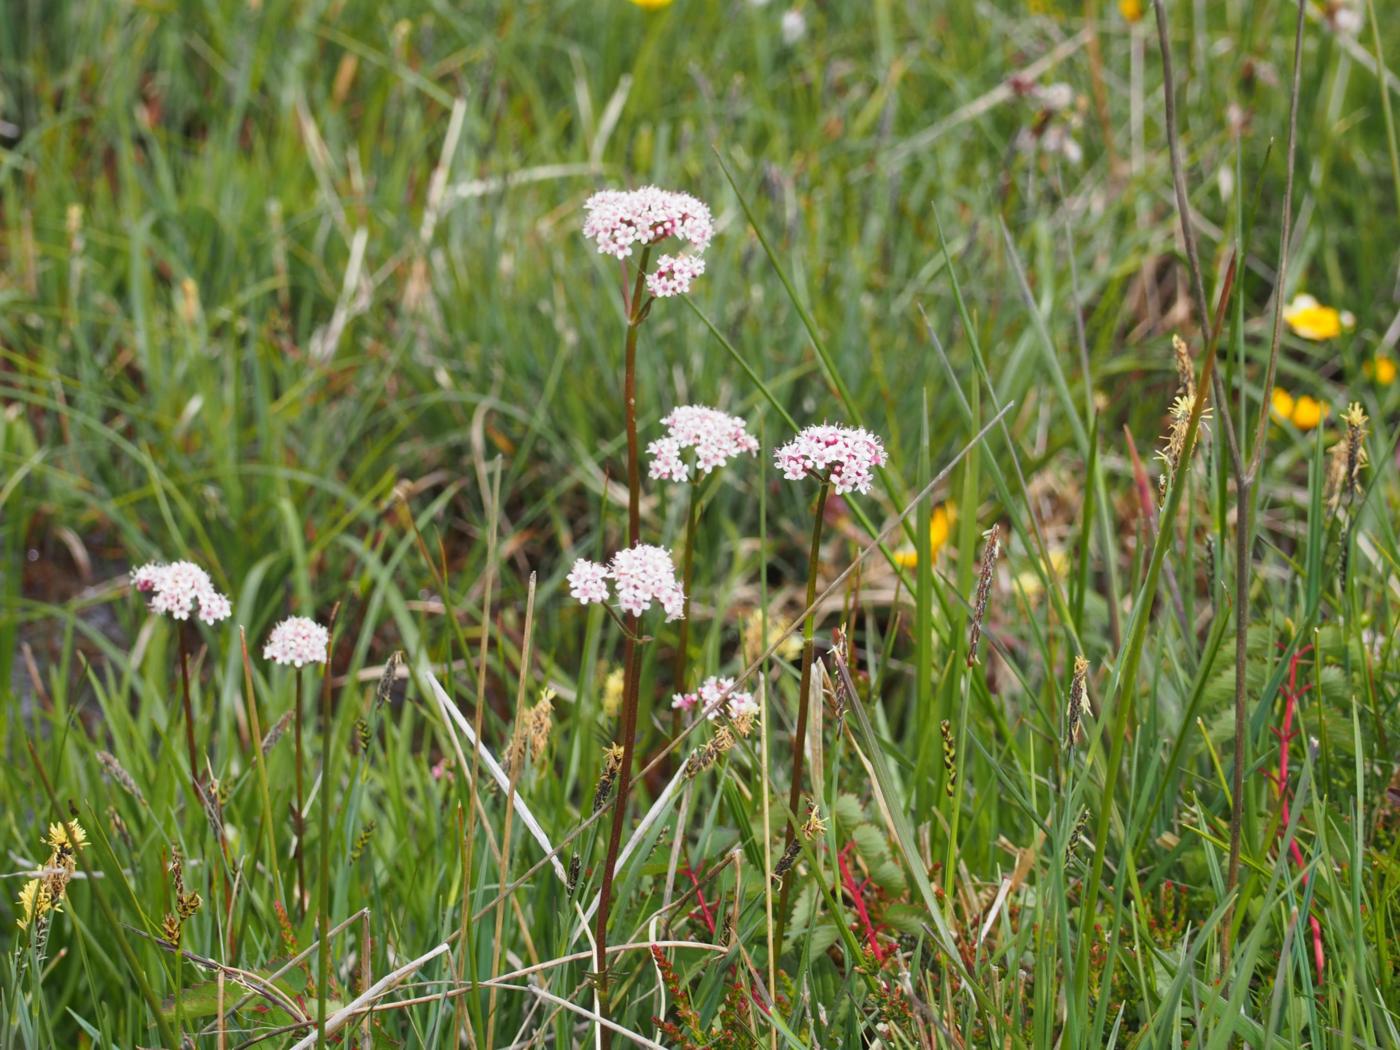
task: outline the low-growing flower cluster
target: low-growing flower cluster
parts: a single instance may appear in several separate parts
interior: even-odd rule
[[[718,677],[712,676],[704,681],[695,692],[674,693],[671,706],[676,709],[689,712],[699,707],[711,721],[723,712],[732,720],[738,721],[746,716],[757,715],[759,708],[751,693],[735,689],[735,679],[731,677]]]

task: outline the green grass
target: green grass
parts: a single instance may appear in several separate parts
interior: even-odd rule
[[[580,236],[582,203],[596,188],[657,182],[709,201],[719,229],[690,299],[658,302],[640,332],[638,415],[644,445],[672,406],[706,402],[746,416],[764,449],[708,484],[696,539],[690,675],[738,674],[759,654],[743,640],[750,616],[781,628],[802,613],[815,486],[783,482],[770,456],[797,422],[863,423],[885,438],[891,463],[873,490],[829,510],[820,585],[863,558],[816,620],[826,686],[804,788],[827,823],[795,855],[784,944],[768,877],[785,843],[799,659],[782,647],[745,683],[766,701],[761,730],[664,795],[679,760],[714,736],[702,724],[635,785],[623,842],[659,797],[665,802],[618,867],[607,1016],[627,1032],[673,1046],[653,1018],[714,1029],[741,1046],[1400,1046],[1400,807],[1394,795],[1400,669],[1396,451],[1400,383],[1379,383],[1375,355],[1395,357],[1400,199],[1393,113],[1400,34],[1381,8],[1347,41],[1310,14],[1303,43],[1290,269],[1277,288],[1295,4],[1279,0],[1169,4],[1184,168],[1211,306],[1239,254],[1216,362],[1232,404],[1209,406],[1208,436],[1157,511],[1171,526],[1157,541],[1141,510],[1128,435],[1155,488],[1179,331],[1202,366],[1207,342],[1180,247],[1152,10],[1134,26],[1110,3],[804,3],[806,39],[784,44],[781,5],[683,0],[651,13],[620,0],[467,4],[14,2],[0,20],[0,792],[0,1046],[292,1045],[372,984],[447,945],[380,992],[365,1045],[592,1045],[591,924],[612,814],[589,821],[605,749],[619,733],[604,683],[623,655],[617,624],[569,599],[564,573],[621,545],[627,519],[618,271]],[[1234,743],[1236,502],[1219,414],[1252,437],[1269,356],[1273,297],[1303,291],[1354,313],[1355,328],[1325,343],[1283,334],[1278,384],[1331,406],[1319,430],[1272,423],[1258,483],[1249,595],[1240,886],[1228,892]],[[151,615],[125,582],[133,565],[185,557],[207,568],[235,610],[219,627],[188,626],[198,747],[217,786],[220,832],[189,786],[175,623]],[[292,731],[256,762],[257,740],[293,707],[293,674],[260,659],[267,632],[289,613],[326,618],[340,602],[325,721],[319,670],[305,674],[308,895],[294,899]],[[13,921],[50,822],[75,818],[92,838],[42,945]],[[1080,163],[1015,148],[1041,107],[1002,85],[1048,55],[1041,83],[1066,82]],[[675,628],[655,618],[642,651],[639,765],[670,742]],[[503,760],[519,708],[555,691],[549,748],[519,769],[514,815],[466,732]],[[1363,497],[1339,512],[1326,503],[1326,459],[1350,400],[1370,415]],[[685,489],[643,484],[643,537],[679,548],[688,520]],[[159,945],[176,848],[201,905],[183,927],[180,956]],[[966,662],[984,531],[998,524],[1003,540],[975,667]],[[1090,661],[1085,734],[1067,748],[1063,723],[1075,655]],[[1271,782],[1292,689],[1288,821]],[[957,506],[946,547],[927,558],[927,519],[944,502]],[[889,550],[921,550],[914,569],[865,548],[886,528]],[[838,625],[850,640],[848,682],[827,648]],[[407,671],[380,697],[380,671],[398,650]],[[1308,916],[1318,919],[1326,960],[1319,984]],[[960,454],[930,501],[909,501]]]

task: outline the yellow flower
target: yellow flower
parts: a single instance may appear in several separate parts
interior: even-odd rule
[[[1378,385],[1389,386],[1395,381],[1397,373],[1397,366],[1395,360],[1382,352],[1363,364],[1363,371],[1366,376],[1373,379]]]
[[[20,914],[17,920],[18,927],[22,930],[26,930],[36,917],[40,917],[50,909],[49,893],[43,881],[37,878],[29,880],[22,888],[18,900]]]
[[[1301,430],[1310,430],[1315,428],[1330,415],[1330,407],[1309,395],[1301,395],[1295,399],[1287,391],[1280,387],[1275,387],[1272,392],[1271,401],[1272,413],[1277,421],[1291,423]]]
[[[668,6],[673,0],[630,0],[634,5],[646,10],[656,10]]]
[[[1355,319],[1351,313],[1320,304],[1313,296],[1299,293],[1283,311],[1283,318],[1295,334],[1302,338],[1313,341],[1323,341],[1334,338],[1354,327]]]
[[[950,502],[936,507],[931,514],[929,531],[931,560],[936,562],[938,555],[949,539],[952,524],[956,521],[956,506]],[[902,548],[894,553],[894,560],[901,567],[907,569],[916,568],[918,561],[918,551],[913,548]]]
[[[1143,17],[1143,6],[1141,0],[1119,0],[1118,4],[1118,8],[1123,18],[1129,22],[1137,22]]]
[[[1303,395],[1298,398],[1293,411],[1292,421],[1300,430],[1311,430],[1318,426],[1327,416],[1330,412],[1330,407],[1307,395]]]
[[[602,707],[604,715],[609,718],[616,717],[621,707],[625,683],[625,678],[623,669],[619,667],[611,670],[606,677],[604,683],[602,702]]]
[[[75,852],[85,847],[88,842],[85,830],[75,821],[71,821],[65,824],[56,822],[50,824],[46,842],[56,850],[66,845],[70,846]]]

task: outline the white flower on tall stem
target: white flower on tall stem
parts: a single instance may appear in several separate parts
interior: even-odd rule
[[[688,481],[692,476],[692,468],[681,455],[686,451],[694,451],[694,469],[706,476],[741,454],[755,454],[759,443],[747,430],[743,419],[706,406],[689,405],[676,408],[661,420],[668,434],[649,443],[647,453],[652,459],[648,474],[653,480]]]
[[[326,663],[329,637],[327,628],[306,617],[290,617],[277,624],[271,633],[263,651],[263,658],[279,664],[299,668],[307,664]]]
[[[704,272],[703,254],[713,237],[713,222],[709,208],[703,202],[687,194],[649,186],[634,190],[606,190],[593,194],[585,204],[586,218],[582,232],[595,243],[599,252],[624,260],[631,256],[636,246],[648,248],[674,236],[692,249],[688,254],[659,256],[652,272],[645,277],[645,287],[655,297],[662,298],[688,292],[694,279]]]
[[[826,424],[807,426],[790,441],[776,450],[774,456],[775,462],[788,480],[800,480],[812,475],[830,481],[836,493],[843,495],[850,492],[868,493],[875,468],[887,463],[887,454],[880,439],[865,429]]]
[[[584,559],[578,559],[568,575],[571,595],[582,604],[606,603],[608,596],[607,582],[611,581],[618,606],[632,616],[642,616],[656,602],[665,612],[667,621],[678,619],[683,615],[684,592],[676,576],[670,550],[659,546],[640,544],[615,553],[607,566]]]
[[[231,604],[228,598],[216,590],[207,572],[187,560],[170,563],[148,563],[131,572],[131,583],[136,591],[147,596],[151,611],[181,621],[187,620],[197,606],[197,617],[209,626],[228,618],[231,612]]]

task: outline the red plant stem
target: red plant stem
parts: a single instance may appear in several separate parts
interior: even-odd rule
[[[1280,838],[1284,835],[1290,823],[1289,758],[1291,741],[1296,735],[1292,725],[1298,699],[1312,686],[1306,684],[1300,689],[1297,682],[1298,668],[1301,657],[1311,651],[1312,645],[1299,648],[1290,658],[1288,681],[1282,688],[1284,703],[1281,729],[1273,731],[1279,742],[1278,768],[1274,778],[1280,802]],[[1322,982],[1325,960],[1322,932],[1318,918],[1310,913],[1309,920],[1313,941],[1314,962],[1319,986]],[[1289,843],[1289,853],[1295,865],[1302,871],[1302,884],[1307,887],[1309,880],[1303,855],[1295,837]]]
[[[630,616],[628,621],[624,651],[625,673],[621,731],[623,751],[607,851],[603,870],[595,932],[595,964],[600,1015],[608,1018],[606,934],[616,866],[632,781],[638,711],[641,661],[636,639],[640,636],[640,617]],[[646,248],[641,256],[631,297],[625,301],[629,313],[625,344],[624,399],[628,462],[628,547],[636,546],[640,536],[640,475],[636,412],[636,357],[638,330],[647,307],[641,300],[649,252]],[[601,1050],[610,1050],[612,1029],[599,1025]]]
[[[297,836],[295,855],[297,870],[296,898],[302,915],[306,913],[308,889],[306,879],[304,853],[305,823],[304,777],[303,772],[304,757],[303,742],[303,675],[299,667],[295,672],[294,744],[295,758],[295,785],[296,801],[295,832]]]
[[[690,866],[686,865],[682,870],[692,883],[694,887],[702,920],[712,938],[716,935],[716,925],[705,900],[701,888],[701,883]]]
[[[877,963],[884,963],[885,953],[878,940],[878,927],[871,918],[864,897],[864,892],[869,880],[857,883],[849,864],[849,854],[853,847],[849,844],[837,854],[838,864],[844,888],[852,899],[853,905],[870,949]]]

